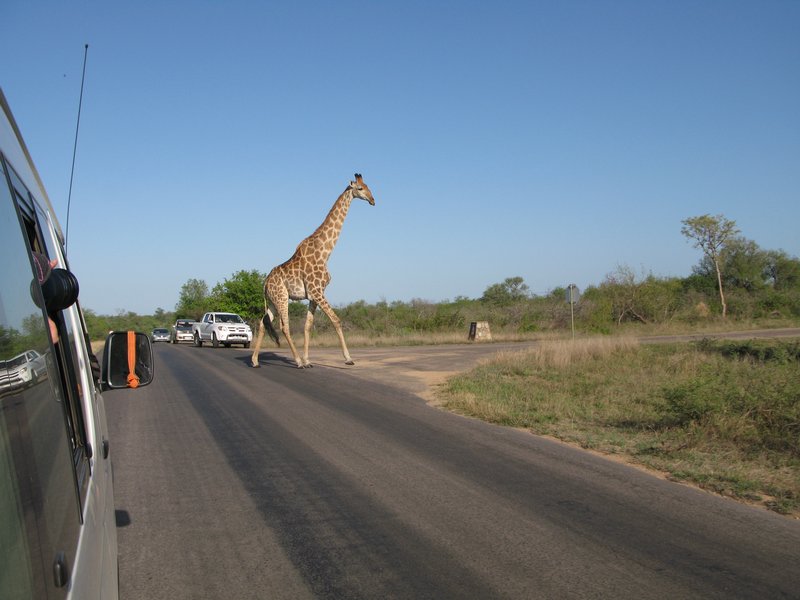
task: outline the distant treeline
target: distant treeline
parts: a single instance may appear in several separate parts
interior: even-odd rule
[[[728,320],[751,321],[770,318],[793,322],[800,318],[800,260],[782,251],[765,251],[749,240],[736,236],[728,240],[715,258],[706,254],[688,278],[660,277],[646,273],[638,274],[628,266],[619,266],[601,282],[584,290],[570,311],[565,288],[556,288],[546,295],[533,295],[521,277],[511,277],[488,287],[480,298],[457,297],[453,300],[434,302],[418,299],[407,301],[355,302],[335,308],[346,329],[377,337],[466,330],[472,321],[489,321],[493,330],[523,333],[569,329],[574,315],[576,330],[589,333],[610,333],[627,323],[662,324],[671,322],[689,325],[724,319],[720,288],[724,289],[724,299]],[[102,339],[110,329],[132,329],[149,331],[156,327],[169,327],[177,317],[196,319],[209,310],[236,312],[255,326],[263,314],[262,288],[265,275],[255,270],[237,272],[210,290],[203,280],[191,279],[182,286],[175,312],[158,309],[154,315],[144,316],[129,312],[105,317],[85,309],[87,324],[93,339]],[[301,332],[306,310],[305,303],[295,302],[290,307],[293,329]],[[315,331],[322,332],[330,329],[330,321],[318,315],[314,322]]]

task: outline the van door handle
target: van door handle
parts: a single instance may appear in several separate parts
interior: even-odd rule
[[[54,583],[56,588],[61,588],[66,586],[69,580],[69,571],[66,556],[64,552],[57,552],[53,565]]]

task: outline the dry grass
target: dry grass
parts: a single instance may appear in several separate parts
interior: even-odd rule
[[[639,344],[635,338],[629,337],[603,337],[573,340],[567,339],[549,341],[538,345],[534,348],[521,352],[510,352],[500,353],[493,360],[506,364],[519,366],[532,364],[542,367],[564,368],[574,364],[605,357],[615,352],[637,348]]]

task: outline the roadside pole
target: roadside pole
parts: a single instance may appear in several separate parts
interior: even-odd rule
[[[579,299],[580,294],[579,290],[575,284],[568,284],[566,292],[566,301],[570,304],[571,320],[572,338],[574,342],[575,339],[574,311],[574,305]]]

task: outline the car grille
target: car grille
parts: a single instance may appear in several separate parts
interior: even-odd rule
[[[12,375],[5,375],[0,376],[0,389],[4,389],[18,387],[25,381],[16,373]]]

